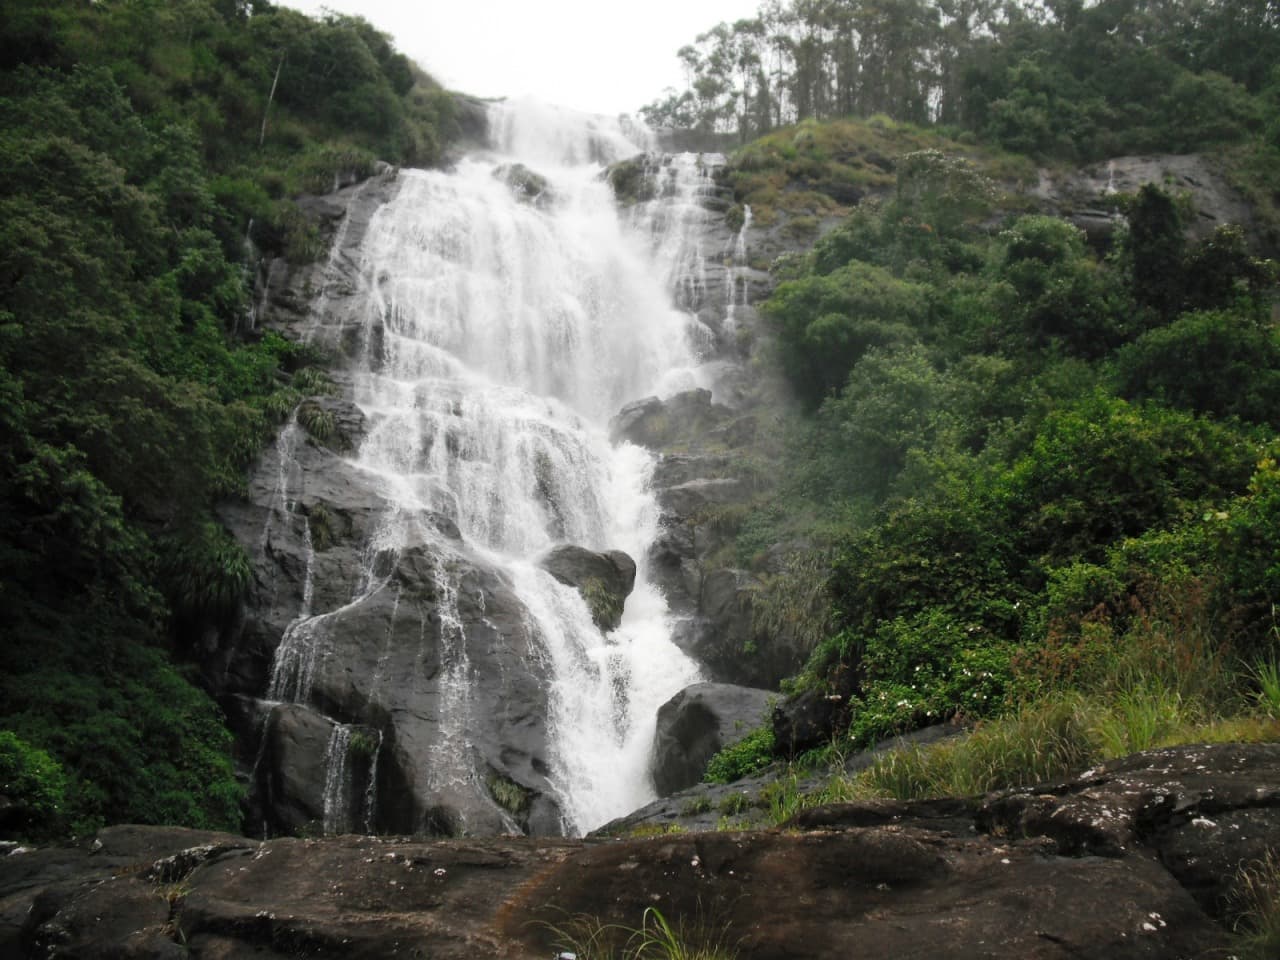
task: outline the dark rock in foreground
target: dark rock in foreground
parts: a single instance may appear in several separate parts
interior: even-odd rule
[[[940,957],[952,958],[1203,958],[1229,955],[1230,937],[1215,917],[1228,900],[1233,876],[1280,835],[1280,744],[1226,745],[1157,750],[1098,767],[1070,782],[967,799],[843,804],[808,810],[780,831],[672,834],[644,840],[491,839],[422,841],[354,837],[256,842],[239,837],[166,828],[114,827],[87,845],[10,854],[0,860],[0,954],[6,957],[381,958],[398,955],[449,958],[546,958],[555,944],[548,926],[581,914],[634,927],[651,906],[675,923],[703,924],[751,960]]]
[[[664,796],[699,783],[714,753],[738,742],[760,724],[774,693],[768,690],[716,683],[700,683],[685,688],[660,707],[658,713],[653,752],[653,779],[659,795]]]

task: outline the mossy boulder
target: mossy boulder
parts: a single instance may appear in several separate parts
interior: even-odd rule
[[[600,629],[606,631],[614,629],[619,625],[626,598],[634,587],[636,568],[634,560],[623,551],[615,550],[599,553],[576,545],[563,545],[554,548],[541,558],[540,565],[558,581],[578,589],[588,604],[593,620]]]

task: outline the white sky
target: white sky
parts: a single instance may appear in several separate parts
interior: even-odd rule
[[[760,0],[448,0],[281,0],[281,4],[315,15],[323,9],[361,16],[394,39],[397,46],[450,89],[483,97],[531,95],[562,106],[603,114],[634,113],[638,107],[659,97],[667,86],[683,89],[684,79],[675,51],[717,23],[754,16]]]

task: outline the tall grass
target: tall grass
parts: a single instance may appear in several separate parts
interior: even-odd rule
[[[1177,743],[1275,740],[1280,733],[1280,663],[1271,660],[1245,667],[1232,658],[1219,641],[1200,592],[1192,589],[1159,597],[1134,610],[1124,630],[1108,635],[1105,655],[1091,666],[1088,681],[1075,690],[1059,690],[1029,698],[1007,715],[981,723],[964,739],[888,752],[855,778],[836,778],[818,794],[776,805],[780,815],[815,803],[883,796],[901,799],[972,795],[1070,777],[1096,762]]]
[[[865,786],[875,793],[901,799],[948,795],[967,796],[1009,786],[1027,785],[1070,775],[1085,767],[1097,753],[1089,730],[1087,704],[1082,698],[1066,695],[1023,707],[1011,716],[983,724],[964,739],[888,752],[861,775]]]
[[[1270,659],[1256,662],[1250,669],[1250,675],[1256,686],[1253,697],[1259,709],[1272,719],[1280,720],[1280,661]]]

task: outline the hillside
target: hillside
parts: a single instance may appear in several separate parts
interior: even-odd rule
[[[458,129],[452,99],[362,20],[338,17],[315,20],[270,4],[6,3],[0,54],[0,193],[4,238],[0,255],[0,599],[0,765],[3,831],[31,836],[77,834],[107,822],[131,821],[238,829],[241,799],[220,710],[190,678],[204,632],[235,612],[250,575],[246,556],[213,517],[214,502],[242,494],[245,469],[301,397],[324,383],[321,356],[255,326],[254,272],[261,255],[305,261],[321,254],[318,234],[294,198],[370,175],[376,161],[434,164]]]

